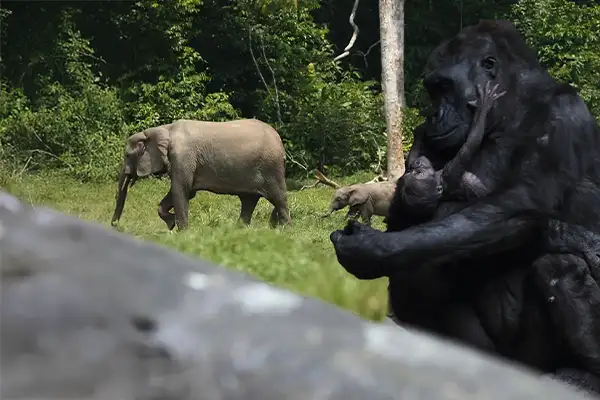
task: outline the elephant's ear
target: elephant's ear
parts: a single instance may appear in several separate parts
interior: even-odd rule
[[[145,142],[145,149],[139,160],[137,168],[137,174],[140,178],[163,170],[165,166],[168,162],[169,132],[166,128],[161,128],[157,127],[148,129],[143,132],[147,138]]]
[[[350,193],[349,202],[348,202],[350,206],[353,206],[362,204],[366,202],[368,197],[368,191],[363,188],[356,188],[358,189],[353,189]]]

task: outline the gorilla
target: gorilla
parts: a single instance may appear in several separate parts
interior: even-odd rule
[[[596,392],[600,393],[600,321],[597,257],[600,229],[600,160],[596,155],[600,150],[600,127],[573,86],[556,82],[540,64],[535,53],[510,22],[483,20],[441,43],[432,53],[425,69],[424,86],[431,101],[432,111],[423,125],[417,128],[419,143],[415,143],[408,157],[425,156],[436,170],[444,167],[457,153],[466,140],[477,108],[476,88],[491,81],[507,93],[492,104],[486,119],[484,138],[470,165],[470,170],[489,191],[486,195],[470,200],[444,200],[432,219],[401,229],[382,232],[353,221],[330,235],[339,263],[358,279],[390,278],[391,308],[401,322],[461,340]],[[398,223],[388,216],[388,226]]]
[[[486,117],[494,101],[506,93],[497,93],[497,85],[492,88],[488,81],[485,88],[477,87],[476,111],[466,141],[456,156],[441,169],[436,171],[428,158],[415,152],[406,159],[407,168],[405,173],[397,182],[391,209],[391,216],[385,220],[389,231],[398,231],[428,220],[434,216],[441,201],[445,198],[453,199],[460,198],[468,199],[480,197],[489,193],[489,189],[474,175],[467,170],[473,156],[479,148],[484,135]],[[419,147],[421,143],[420,136],[417,141]]]

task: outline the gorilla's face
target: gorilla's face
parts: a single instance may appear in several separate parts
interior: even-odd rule
[[[478,106],[476,95],[476,85],[484,85],[488,80],[499,84],[499,90],[505,90],[501,77],[502,58],[495,44],[490,35],[473,31],[467,28],[453,38],[443,43],[435,49],[433,55],[428,64],[428,69],[424,81],[425,88],[431,100],[432,113],[428,117],[428,124],[426,139],[434,148],[455,151],[464,143],[468,134],[475,111]],[[488,115],[486,126],[493,124],[494,116],[493,108]]]

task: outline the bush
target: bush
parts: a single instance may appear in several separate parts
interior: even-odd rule
[[[381,94],[374,93],[371,89],[372,82],[360,82],[347,78],[338,83],[326,83],[314,74],[312,84],[305,93],[296,99],[297,111],[290,122],[281,129],[287,151],[300,162],[312,169],[316,167],[322,168],[329,167],[332,173],[350,174],[356,171],[370,169],[377,172],[378,167],[385,167],[386,141],[384,116],[382,111],[383,103]],[[291,171],[298,171],[297,165],[290,164]]]
[[[76,96],[57,83],[48,86],[43,94],[42,105],[35,109],[24,98],[14,91],[8,91],[3,86],[1,96],[9,96],[13,106],[4,106],[1,111],[3,120],[0,126],[0,143],[5,157],[11,157],[15,163],[26,164],[28,170],[37,170],[44,168],[65,168],[82,180],[97,179],[105,179],[113,176],[122,156],[124,117],[122,111],[123,107],[115,90],[103,88],[97,85],[87,85]]]
[[[186,73],[181,73],[171,79],[162,77],[155,83],[135,83],[126,92],[128,120],[133,121],[127,129],[132,133],[145,129],[149,127],[169,123],[180,118],[213,121],[221,121],[239,118],[238,114],[229,101],[228,94],[222,92],[212,93],[207,93],[206,86],[210,79],[207,74],[190,71]]]
[[[516,25],[525,37],[528,44],[537,49],[540,60],[548,69],[550,74],[559,81],[569,83],[578,88],[582,97],[587,103],[594,115],[600,118],[600,88],[598,84],[600,80],[600,33],[600,5],[579,5],[569,0],[521,0],[512,7],[512,16]]]

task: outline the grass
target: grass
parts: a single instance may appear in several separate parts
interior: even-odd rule
[[[247,273],[265,281],[284,287],[300,294],[316,297],[348,310],[368,319],[379,320],[385,316],[387,304],[386,280],[359,281],[346,272],[337,262],[329,237],[331,232],[344,226],[344,209],[326,219],[320,217],[327,209],[333,189],[321,186],[298,191],[299,182],[289,182],[288,202],[293,224],[285,228],[269,228],[268,221],[272,206],[264,199],[260,200],[249,227],[236,225],[240,204],[238,197],[199,192],[190,204],[189,227],[187,231],[170,234],[157,213],[157,204],[168,190],[169,180],[156,179],[140,180],[130,191],[118,228],[122,232],[172,248],[189,255],[209,260],[227,267]],[[5,190],[33,205],[44,205],[83,219],[97,222],[109,227],[114,205],[116,183],[84,183],[56,174],[23,175],[19,180],[4,181]],[[337,179],[342,184],[364,182],[372,177],[368,173]],[[373,217],[373,225],[381,230],[384,226],[381,217]]]

